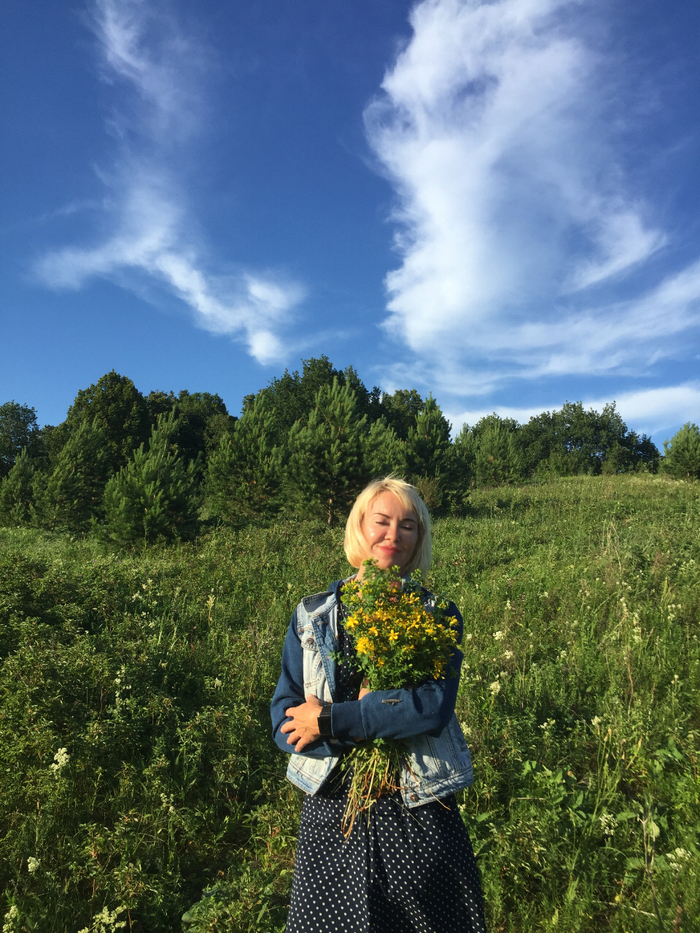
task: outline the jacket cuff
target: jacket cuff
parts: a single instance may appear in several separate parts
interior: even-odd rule
[[[360,706],[360,701],[348,701],[331,704],[331,726],[333,736],[339,739],[364,738],[365,734]]]

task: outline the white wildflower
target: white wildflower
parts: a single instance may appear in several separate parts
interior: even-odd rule
[[[216,677],[213,682],[214,687],[218,689],[222,687],[223,685],[222,681],[217,677]]]
[[[466,633],[465,640],[467,641],[471,641],[473,637],[472,633],[468,633],[467,635]]]
[[[493,638],[498,641],[503,639],[505,637],[505,633],[504,632],[499,630],[493,633]]]
[[[690,852],[682,848],[676,848],[674,851],[667,854],[667,858],[673,870],[677,872],[682,871],[685,867],[682,863],[685,861],[690,859]]]
[[[506,606],[506,610],[511,610],[511,604],[510,599],[507,599]]]
[[[602,720],[599,716],[595,716],[591,721],[591,725],[595,728],[597,729],[599,727]]]
[[[54,761],[50,766],[51,770],[57,773],[68,763],[70,757],[67,748],[63,747],[58,749],[54,756]]]
[[[505,660],[509,660],[513,658],[514,654],[512,650],[507,650],[503,653],[503,657]]]
[[[35,873],[39,868],[41,863],[40,860],[34,857],[29,857],[27,860],[27,868],[30,873]]]
[[[3,928],[3,933],[13,933],[17,928],[16,924],[19,920],[19,910],[16,905],[12,904],[4,917]]]
[[[490,684],[488,689],[494,697],[500,693],[501,689],[501,684],[498,679]]]
[[[600,821],[604,835],[613,836],[617,824],[617,819],[611,814],[606,812],[600,815]]]

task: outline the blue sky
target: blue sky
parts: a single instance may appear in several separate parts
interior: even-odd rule
[[[432,392],[456,428],[494,410],[521,420],[574,399],[597,408],[614,399],[631,428],[651,434],[659,445],[685,421],[700,421],[700,68],[700,7],[695,0],[422,0],[240,0],[86,0],[52,3],[5,0],[0,5],[1,83],[0,198],[0,397],[35,406],[41,423],[59,423],[77,392],[114,368],[142,389],[217,391],[236,414],[243,397],[308,357],[327,354],[336,366],[354,365],[367,385]]]

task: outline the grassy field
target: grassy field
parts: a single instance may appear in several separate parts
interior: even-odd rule
[[[283,930],[300,799],[284,779],[285,762],[269,737],[268,705],[278,674],[282,640],[295,602],[348,572],[342,553],[342,531],[310,523],[215,532],[194,544],[127,554],[29,529],[0,529],[0,889],[5,896],[3,933],[136,930],[150,933]],[[459,802],[478,854],[491,931],[699,931],[700,927],[700,646],[700,486],[647,475],[564,479],[545,485],[474,492],[468,517],[437,521],[431,588],[454,599],[465,616],[465,658],[457,711],[473,752],[476,780]]]

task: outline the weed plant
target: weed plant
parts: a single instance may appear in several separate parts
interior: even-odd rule
[[[95,542],[25,529],[0,529],[0,888],[5,896],[3,933],[111,933],[115,930],[268,933],[284,929],[300,799],[284,778],[286,762],[270,739],[268,704],[278,676],[282,642],[297,599],[348,573],[342,550],[342,531],[315,523],[287,523],[211,533],[200,541],[132,553],[110,552]],[[565,931],[628,933],[697,931],[700,914],[700,783],[697,770],[700,753],[700,486],[651,476],[562,479],[547,485],[473,492],[467,518],[436,521],[433,570],[427,585],[455,600],[465,616],[464,664],[457,710],[474,757],[475,784],[459,798],[481,867],[490,931]]]

